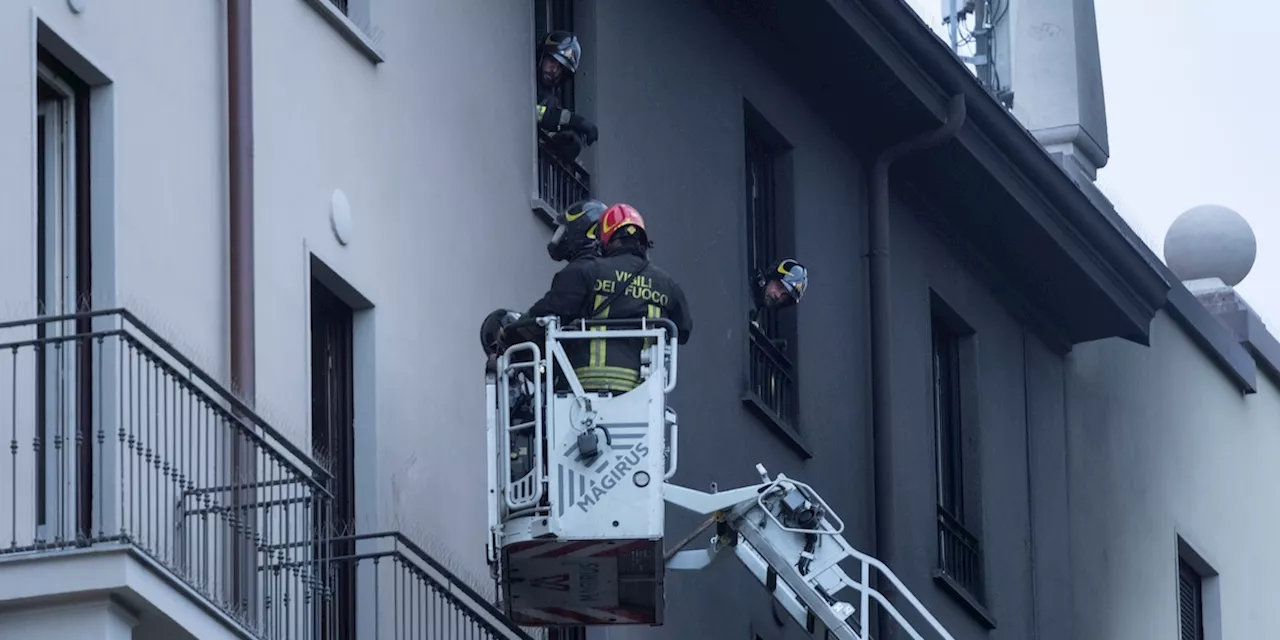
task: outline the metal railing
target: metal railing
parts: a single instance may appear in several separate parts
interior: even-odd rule
[[[954,581],[976,599],[980,601],[984,598],[983,561],[980,542],[963,524],[943,507],[939,505],[937,510],[938,518],[938,536],[939,570]]]
[[[348,14],[349,8],[349,0],[327,0],[332,4],[343,14]]]
[[[473,589],[400,533],[390,532],[341,537],[331,540],[330,574],[333,578],[325,594],[321,639],[326,640],[347,640],[353,638],[444,640],[532,640],[533,636],[514,626],[504,614]]]
[[[571,204],[590,196],[590,175],[575,161],[566,161],[555,154],[550,137],[544,131],[538,131],[538,197],[556,212],[562,212]]]
[[[0,499],[0,554],[34,553],[112,543],[131,544],[248,629],[297,628],[311,615],[308,603],[324,577],[302,571],[268,577],[258,569],[277,556],[314,557],[331,502],[328,473],[177,350],[126,310],[110,310],[0,323],[0,434],[8,435],[8,453],[0,463],[0,476],[9,482]]]
[[[793,365],[783,352],[755,324],[749,324],[749,390],[769,412],[789,427],[795,428],[798,414],[798,402],[796,385],[793,375]]]
[[[0,323],[0,441],[8,440],[0,465],[0,556],[45,553],[110,544],[130,544],[259,638],[330,640],[394,637],[529,638],[485,600],[399,534],[350,537],[335,531],[330,474],[130,312],[118,309]],[[370,605],[397,635],[346,633],[358,619],[341,614]],[[367,583],[361,580],[369,565],[379,577]],[[432,635],[432,629],[460,630],[455,635]],[[388,539],[395,543],[387,550],[377,544]],[[384,603],[384,594],[400,594]]]

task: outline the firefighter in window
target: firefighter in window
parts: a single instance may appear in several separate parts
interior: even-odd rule
[[[587,119],[566,109],[554,92],[577,71],[581,57],[581,47],[577,37],[566,31],[551,31],[539,43],[537,75],[538,97],[536,113],[539,128],[550,136],[552,153],[566,162],[575,162],[584,145],[591,146],[598,138],[598,128]]]
[[[808,283],[808,270],[794,259],[787,258],[774,263],[769,269],[758,272],[753,279],[752,286],[754,307],[749,316],[751,324],[758,330],[764,331],[758,322],[760,314],[766,310],[779,309],[798,304],[807,289]],[[786,350],[786,340],[773,339],[773,344],[781,350]]]

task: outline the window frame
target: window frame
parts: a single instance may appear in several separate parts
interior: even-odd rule
[[[779,259],[795,256],[795,239],[793,145],[748,101],[743,99],[743,234],[742,238],[747,280],[753,287],[755,275]],[[782,315],[764,309],[755,322],[747,324],[742,402],[759,418],[805,459],[813,457],[800,427],[801,420],[798,335],[795,309]],[[779,375],[784,389],[777,392]],[[748,308],[755,303],[749,297]]]
[[[548,226],[554,227],[554,221],[562,210],[572,203],[592,196],[592,179],[584,163],[584,155],[588,153],[587,148],[573,161],[566,160],[553,153],[550,136],[537,125],[535,119],[531,119],[531,127],[534,138],[532,163],[534,184],[531,199],[531,210]],[[535,0],[532,4],[531,26],[532,32],[530,87],[533,103],[538,104],[539,91],[536,71],[540,58],[538,53],[542,36],[553,30],[568,30],[582,38],[575,25],[576,6],[574,0]],[[564,108],[576,112],[578,95],[576,73],[559,86],[555,93]]]
[[[578,35],[575,26],[575,14],[576,8],[574,0],[534,0],[534,26],[535,70],[539,60],[536,53],[540,46],[540,39],[550,31],[559,30],[566,30]],[[557,88],[557,97],[565,108],[574,112],[576,108],[575,75],[570,77]]]
[[[931,427],[933,434],[934,495],[937,535],[936,562],[933,574],[935,581],[962,604],[988,629],[996,628],[995,620],[986,606],[987,567],[982,532],[982,500],[979,446],[980,425],[977,407],[978,396],[977,331],[934,290],[929,292],[929,382]]]
[[[1196,640],[1222,640],[1222,616],[1220,578],[1219,573],[1198,547],[1192,544],[1180,533],[1176,538],[1176,547],[1174,571],[1173,606],[1180,640],[1189,637],[1183,634],[1183,582],[1186,577],[1194,578],[1196,590],[1195,597],[1197,601]]]
[[[93,244],[90,181],[90,85],[42,44],[36,50],[36,90],[31,94],[35,115],[31,123],[33,135],[44,135],[35,141],[33,186],[37,190],[32,212],[36,229],[35,288],[39,315],[68,315],[93,308]],[[78,339],[71,349],[54,350],[36,362],[38,431],[45,444],[36,472],[43,481],[32,489],[38,506],[36,534],[45,539],[87,537],[93,533],[102,497],[95,492],[93,401],[95,388],[93,344]],[[92,319],[84,317],[42,324],[36,329],[38,339],[91,333]],[[57,434],[48,432],[50,415],[59,424]]]
[[[309,5],[346,41],[371,63],[377,65],[385,61],[385,55],[378,45],[382,37],[382,31],[372,23],[371,0],[301,0]]]

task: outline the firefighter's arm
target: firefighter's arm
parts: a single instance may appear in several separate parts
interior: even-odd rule
[[[682,289],[679,284],[673,282],[673,296],[674,304],[671,313],[671,319],[675,323],[679,333],[678,338],[678,344],[682,345],[687,342],[692,332],[693,326],[693,321],[687,300]]]
[[[569,126],[576,116],[570,111],[555,105],[545,104],[540,104],[535,107],[538,124],[541,129],[552,133],[556,133]]]
[[[593,287],[592,274],[578,263],[571,263],[554,276],[550,287],[546,294],[529,309],[528,315],[535,317],[554,315],[562,319],[576,319],[585,307],[585,301]]]
[[[598,129],[595,125],[585,118],[566,109],[556,106],[541,104],[536,106],[536,113],[539,127],[550,133],[558,133],[565,130],[572,131],[582,136],[584,143],[590,146],[598,139]]]
[[[535,108],[536,119],[540,129],[553,133],[559,130],[559,113],[564,110],[555,107],[542,104],[538,104]]]

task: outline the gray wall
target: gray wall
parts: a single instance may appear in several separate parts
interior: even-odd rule
[[[651,224],[655,261],[682,280],[695,311],[696,333],[682,354],[681,385],[672,400],[682,424],[680,484],[701,489],[714,480],[723,488],[755,482],[755,461],[813,484],[845,519],[850,542],[869,550],[872,530],[864,253],[865,197],[862,163],[781,77],[734,35],[734,28],[697,4],[668,0],[645,3],[586,2],[578,18],[588,64],[578,88],[585,110],[599,120],[602,136],[592,155],[598,197],[635,204]],[[1068,593],[1054,586],[1064,568],[1063,502],[1030,511],[1029,494],[1056,499],[1064,490],[1062,362],[1024,329],[909,208],[899,202],[894,214],[894,423],[897,554],[892,567],[958,637],[1025,638],[1034,636],[1032,597],[1040,596],[1042,619],[1064,624]],[[742,104],[745,97],[793,144],[797,254],[811,268],[814,285],[798,312],[802,429],[813,458],[805,462],[780,437],[743,408],[746,295]],[[929,288],[937,290],[978,332],[978,438],[989,604],[999,626],[989,634],[932,581],[936,541],[929,321]],[[798,626],[773,623],[767,594],[730,558],[704,573],[670,573],[667,585],[667,625],[659,629],[592,631],[592,637],[746,638],[751,626],[765,638],[804,637]],[[670,538],[680,538],[698,519],[673,510],[669,514]],[[1033,531],[1043,532],[1048,548],[1038,576],[1031,564]],[[1049,481],[1028,482],[1028,432],[1035,460],[1051,474]],[[1066,631],[1039,637],[1071,637]]]
[[[1070,355],[1068,373],[1072,523],[1072,579],[1078,637],[1105,640],[1176,637],[1178,628],[1178,575],[1179,539],[1192,560],[1201,559],[1213,573],[1204,580],[1205,637],[1210,640],[1272,637],[1276,626],[1275,577],[1280,568],[1280,548],[1274,543],[1280,508],[1272,494],[1278,481],[1280,390],[1273,378],[1259,375],[1257,393],[1244,396],[1218,369],[1178,323],[1162,312],[1153,323],[1150,349],[1112,339],[1080,346]]]
[[[483,364],[474,333],[480,317],[497,306],[528,306],[548,283],[555,266],[545,255],[546,227],[528,212],[534,177],[531,9],[519,2],[425,3],[406,0],[372,0],[367,7],[387,61],[377,66],[342,37],[307,0],[253,2],[256,193],[257,408],[271,423],[306,449],[310,438],[309,276],[312,253],[375,305],[357,318],[357,432],[359,527],[365,531],[403,530],[452,568],[486,589]],[[1,3],[0,139],[8,141],[0,158],[0,184],[7,195],[0,307],[10,318],[32,315],[34,208],[33,204],[35,16],[106,77],[94,92],[94,216],[107,230],[95,255],[95,287],[112,293],[94,300],[97,307],[126,306],[219,378],[226,370],[226,223],[224,4],[148,0],[131,3],[92,2],[77,16],[60,0],[23,3]],[[330,198],[336,188],[346,192],[355,228],[351,242],[341,246],[330,229]],[[431,502],[432,488],[449,487],[449,496]]]

